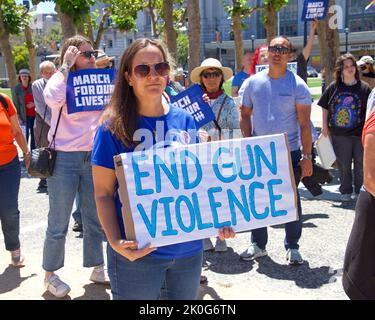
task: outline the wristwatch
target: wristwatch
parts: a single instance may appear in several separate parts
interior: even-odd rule
[[[312,158],[312,154],[303,154],[302,157],[302,159],[306,159],[311,161],[313,157]]]

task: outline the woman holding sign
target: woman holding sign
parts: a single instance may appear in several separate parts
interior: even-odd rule
[[[223,83],[227,80],[231,78],[233,74],[231,69],[223,66],[217,59],[212,58],[208,58],[201,63],[201,66],[194,68],[191,73],[191,81],[200,85],[203,91],[209,98],[209,103],[215,115],[215,120],[208,123],[202,127],[202,131],[200,135],[201,141],[204,142],[216,140],[242,137],[240,132],[239,113],[233,98],[227,95],[223,89]],[[223,252],[227,251],[227,247],[226,242],[217,238],[215,248],[210,239],[204,239],[204,251],[213,250],[217,252]]]
[[[53,176],[47,179],[50,205],[48,219],[48,224],[44,246],[43,257],[43,268],[45,272],[45,289],[57,297],[63,297],[69,293],[70,287],[56,275],[55,271],[63,267],[65,252],[65,240],[74,201],[77,192],[79,195],[83,226],[83,267],[94,267],[90,280],[97,283],[108,283],[108,279],[105,274],[104,267],[102,242],[103,238],[102,229],[98,218],[95,204],[91,162],[91,153],[94,134],[98,126],[102,111],[87,111],[68,114],[67,91],[67,80],[69,72],[87,69],[95,69],[95,52],[90,41],[82,36],[76,36],[66,40],[61,51],[62,66],[48,81],[44,90],[45,101],[50,108],[52,113],[50,130],[48,136],[50,143],[55,133],[55,142],[52,146],[57,152],[57,156]]]
[[[160,299],[161,288],[165,289],[167,298],[176,300],[193,299],[197,298],[202,262],[202,241],[200,240],[153,248],[148,245],[142,248],[136,248],[136,241],[127,241],[121,209],[122,205],[119,197],[113,157],[122,153],[148,149],[158,142],[163,142],[165,137],[158,134],[157,127],[164,127],[164,133],[170,131],[179,132],[182,138],[188,130],[195,130],[195,123],[192,117],[184,110],[172,106],[161,99],[167,83],[170,67],[167,61],[168,54],[160,42],[148,39],[138,39],[131,44],[123,54],[111,101],[104,116],[102,125],[98,130],[95,137],[92,160],[96,202],[99,216],[108,240],[108,270],[114,299]],[[234,232],[230,229],[224,229],[220,231],[221,238],[234,237]],[[180,143],[188,143],[190,139],[181,139]]]

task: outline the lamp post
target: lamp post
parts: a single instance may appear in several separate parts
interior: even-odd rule
[[[254,45],[255,35],[251,35],[252,47],[252,51],[254,54]]]
[[[347,27],[344,29],[346,37],[346,41],[345,48],[346,46],[345,53],[348,53],[348,40],[349,28]]]

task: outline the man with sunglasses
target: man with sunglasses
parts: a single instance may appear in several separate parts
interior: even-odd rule
[[[242,86],[239,93],[241,100],[241,114],[240,125],[244,137],[268,135],[273,134],[287,133],[290,148],[293,167],[301,166],[302,177],[312,175],[310,115],[311,111],[311,95],[305,82],[298,76],[287,70],[287,64],[289,60],[291,51],[291,44],[287,38],[277,37],[271,41],[268,48],[269,56],[269,68],[260,72],[246,80]],[[300,198],[297,191],[298,209],[299,220],[285,224],[286,235],[284,244],[287,251],[287,260],[290,265],[299,265],[303,263],[299,248],[298,242],[302,232],[301,209]],[[248,249],[240,255],[243,260],[249,261],[267,255],[266,247],[267,241],[267,228],[252,230],[251,243]],[[253,115],[253,123],[249,120]]]

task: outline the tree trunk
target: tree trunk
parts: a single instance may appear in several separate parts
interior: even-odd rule
[[[65,40],[76,35],[77,34],[77,30],[72,18],[69,16],[61,12],[61,10],[60,6],[56,4],[55,9],[55,10],[57,13],[61,23],[62,30],[63,36],[63,40]]]
[[[188,60],[189,74],[190,74],[193,68],[199,66],[200,62],[200,17],[199,4],[199,0],[188,0],[188,4],[187,8],[188,12],[188,22],[189,52],[189,56]]]
[[[321,63],[321,71],[324,67],[325,81],[327,87],[333,80],[334,70],[336,61],[340,54],[340,46],[338,30],[337,27],[333,29],[329,27],[329,21],[333,15],[332,13],[328,13],[326,18],[324,20],[320,20],[318,24],[318,30],[317,28]],[[335,0],[330,0],[330,6],[335,5]]]
[[[36,61],[36,50],[35,45],[32,38],[32,32],[31,28],[27,25],[26,27],[25,25],[24,35],[25,33],[26,47],[28,48],[29,56],[29,65],[32,81],[33,81],[37,78]]]
[[[164,33],[167,46],[170,54],[174,60],[175,61],[177,61],[177,33],[175,29],[174,30],[173,17],[173,0],[163,0],[162,6],[164,15]]]
[[[106,29],[105,24],[107,19],[111,14],[111,12],[108,8],[103,15],[100,21],[96,38],[94,42],[93,41],[95,50],[99,49],[101,41]],[[90,22],[91,30],[92,33],[92,27]]]
[[[277,33],[277,14],[275,8],[271,5],[273,4],[269,4],[264,8],[265,12],[266,21],[265,26],[267,37],[267,43],[269,44],[272,39],[276,37]]]
[[[242,67],[242,63],[244,48],[243,50],[242,23],[240,13],[241,12],[236,12],[234,16],[233,17],[233,24],[234,40],[235,44],[236,62],[236,70],[237,72],[241,71]]]
[[[9,80],[9,84],[12,89],[13,90],[17,83],[17,74],[11,49],[9,33],[5,30],[3,15],[3,13],[0,6],[0,45],[2,53],[5,58],[5,61],[7,69]]]
[[[159,33],[157,30],[157,16],[156,16],[154,11],[156,8],[156,4],[155,0],[149,0],[147,6],[148,11],[150,16],[152,31],[151,37],[154,38],[158,38],[160,34]]]

